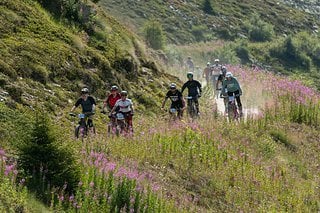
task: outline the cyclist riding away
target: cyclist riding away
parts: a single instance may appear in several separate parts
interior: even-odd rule
[[[240,115],[242,117],[243,114],[242,109],[242,105],[240,97],[242,94],[242,90],[239,83],[235,77],[234,78],[231,72],[228,72],[227,71],[225,80],[223,81],[222,88],[222,92],[224,92],[224,96],[226,92],[228,96],[228,97],[233,96],[235,96]]]
[[[87,122],[90,129],[92,129],[94,125],[93,126],[93,122],[92,118],[95,111],[96,104],[95,99],[91,96],[89,94],[89,89],[87,88],[83,88],[81,91],[81,97],[80,97],[72,108],[71,111],[72,112],[80,105],[81,105],[83,114],[88,114],[92,113],[92,114],[88,116],[88,120]]]
[[[220,73],[222,66],[218,63],[220,63],[220,60],[218,59],[216,59],[215,58],[214,63],[211,67],[212,74],[211,72],[213,85],[215,87],[216,85],[216,83],[220,74]],[[214,88],[215,91],[217,88]]]
[[[171,82],[170,89],[167,93],[165,98],[162,104],[161,110],[162,108],[162,111],[168,98],[170,98],[171,102],[171,104],[170,109],[175,109],[178,111],[178,117],[179,119],[182,118],[184,109],[185,109],[185,101],[183,97],[181,92],[176,88],[176,84]],[[170,114],[171,113],[173,112],[170,110]]]
[[[211,77],[212,72],[211,74],[210,62],[207,62],[207,66],[206,67],[203,71],[203,73],[202,77],[206,79],[207,86],[209,86]]]
[[[219,76],[215,86],[216,86],[217,90],[221,90],[223,81],[224,81],[226,76],[227,70],[228,69],[224,66],[222,66],[221,70],[221,74]],[[225,113],[227,112],[227,108],[228,98],[227,96],[223,96],[223,91],[221,91],[220,97],[224,99]]]
[[[190,98],[191,96],[194,101],[196,108],[198,116],[200,113],[199,109],[199,105],[198,98],[201,97],[201,91],[202,93],[201,84],[199,81],[193,79],[193,74],[192,72],[188,72],[187,75],[188,80],[182,87],[181,92],[182,94],[187,87],[188,89],[188,95]]]
[[[112,109],[110,113],[110,117],[114,111],[119,107],[119,108],[118,112],[123,114],[130,130],[133,131],[132,119],[134,112],[133,105],[131,99],[128,99],[127,96],[128,95],[127,91],[121,91],[120,96],[121,94],[121,99],[117,100],[117,101]]]
[[[190,56],[188,56],[186,63],[188,70],[188,71],[192,71],[193,73],[194,69],[194,64]]]

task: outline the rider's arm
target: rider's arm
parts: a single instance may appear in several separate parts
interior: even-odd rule
[[[199,81],[197,82],[200,94],[202,93],[202,86],[200,82]]]
[[[71,113],[72,112],[81,104],[82,99],[80,97],[75,104],[71,109]]]
[[[182,94],[183,92],[184,91],[186,87],[188,82],[187,82],[182,86],[181,91]]]
[[[234,81],[236,85],[238,88],[240,95],[242,94],[242,90],[238,81],[235,77],[234,80]]]
[[[161,108],[164,108],[166,102],[168,98],[169,97],[165,97],[165,98],[162,103]]]
[[[120,98],[115,104],[113,108],[111,109],[110,114],[112,114],[116,109],[119,105],[119,102]]]

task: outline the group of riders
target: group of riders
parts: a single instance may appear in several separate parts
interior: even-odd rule
[[[240,116],[242,116],[242,105],[240,97],[243,94],[239,83],[232,73],[228,71],[226,67],[219,64],[219,59],[215,59],[215,63],[211,66],[210,62],[208,62],[206,67],[203,71],[202,77],[206,79],[208,87],[211,83],[215,91],[220,90],[220,98],[224,98],[225,112],[227,112],[227,106],[229,97],[235,97],[239,111]],[[171,83],[161,106],[163,111],[167,100],[170,99],[171,101],[170,109],[173,109],[177,112],[179,118],[183,118],[183,113],[187,106],[183,96],[184,89],[188,89],[188,98],[191,98],[195,105],[196,111],[196,115],[200,115],[199,104],[198,98],[201,98],[202,86],[199,81],[194,79],[194,72],[188,72],[187,76],[188,79],[183,85],[180,92],[175,83]],[[105,113],[105,109],[108,108],[109,116],[111,122],[115,122],[116,118],[115,113],[122,113],[129,128],[129,130],[133,131],[132,119],[134,112],[132,101],[127,98],[129,92],[125,91],[120,92],[118,87],[114,85],[111,88],[104,102],[102,112]],[[81,104],[83,114],[84,113],[91,113],[87,120],[88,128],[93,127],[92,115],[94,114],[96,107],[96,102],[94,98],[89,95],[89,89],[84,87],[81,91],[81,96],[72,108],[71,113]],[[168,111],[172,114],[172,110]]]

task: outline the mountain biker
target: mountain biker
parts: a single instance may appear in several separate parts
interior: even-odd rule
[[[117,101],[117,100],[121,99],[121,95],[120,95],[118,87],[114,85],[114,86],[111,87],[110,92],[110,93],[104,102],[103,108],[102,109],[102,113],[105,113],[104,109],[107,107],[108,109],[108,111],[110,111],[112,110],[114,106]],[[110,115],[112,116],[109,116],[111,122],[110,124],[114,125],[116,120],[115,115]],[[109,126],[107,127],[109,128]],[[107,130],[109,131],[109,129]]]
[[[209,85],[212,72],[211,71],[210,62],[207,62],[207,63],[206,67],[203,71],[202,77],[206,79],[207,86]]]
[[[221,72],[216,83],[216,86],[217,90],[221,90],[223,81],[224,81],[226,76],[227,70],[228,69],[224,66],[223,67],[222,65]],[[228,98],[227,96],[223,96],[223,92],[221,91],[220,97],[224,99],[225,112],[227,112],[227,108]],[[221,86],[218,85],[220,84]]]
[[[188,70],[188,71],[192,71],[193,73],[194,69],[194,64],[190,56],[188,56],[186,63]]]
[[[94,113],[95,111],[96,104],[95,99],[91,96],[89,94],[89,89],[87,88],[83,88],[81,91],[81,97],[80,97],[72,108],[71,111],[72,113],[80,104],[82,108],[82,113],[86,114],[89,113]],[[92,118],[93,116],[92,114],[88,116],[88,121],[87,121],[89,128],[91,128],[95,125],[93,125],[93,121]]]
[[[242,94],[242,90],[239,83],[235,77],[232,76],[234,75],[230,72],[228,72],[227,71],[225,80],[223,81],[222,88],[222,92],[224,92],[224,95],[228,95],[228,97],[232,96],[234,95],[236,99],[239,110],[239,113],[241,117],[243,114],[242,109],[242,105],[240,97]],[[226,93],[228,94],[225,94]]]
[[[192,99],[194,100],[198,116],[200,114],[199,107],[198,97],[201,97],[201,91],[202,93],[201,84],[199,81],[193,79],[193,74],[192,72],[188,72],[187,75],[188,80],[182,87],[181,92],[182,94],[187,87],[188,89],[188,96],[193,98]]]
[[[168,98],[170,98],[171,102],[170,110],[171,109],[176,109],[178,112],[178,117],[181,118],[182,118],[184,109],[185,109],[185,101],[183,97],[181,92],[176,88],[176,84],[175,83],[171,83],[170,85],[170,89],[167,93],[161,107],[162,111]],[[171,111],[170,112],[171,114]]]
[[[215,58],[214,63],[211,67],[211,72],[213,87],[217,86],[216,85],[216,83],[220,74],[222,66],[218,63],[220,63],[220,60],[219,59],[216,59]],[[214,90],[215,96],[217,92],[216,91],[217,88],[213,88]]]
[[[121,99],[121,95],[120,95],[118,87],[114,85],[115,86],[112,86],[110,90],[111,92],[108,96],[104,102],[103,109],[104,110],[107,106],[110,112],[111,109],[112,111],[112,109],[117,101],[117,100]]]
[[[123,114],[130,130],[132,131],[133,130],[132,119],[134,112],[133,105],[131,99],[128,99],[127,96],[128,95],[127,91],[121,91],[120,96],[121,94],[121,99],[117,100],[117,101],[112,109],[110,113],[110,117],[114,111],[119,107],[119,108],[118,112]]]

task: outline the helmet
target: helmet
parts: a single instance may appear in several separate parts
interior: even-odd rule
[[[120,95],[121,93],[121,96],[127,96],[128,95],[127,91],[123,91],[125,90],[121,91]]]
[[[210,66],[211,63],[209,62],[207,62],[207,66]]]
[[[227,70],[226,66],[222,66],[221,69],[222,73],[226,73],[227,71]]]
[[[89,89],[87,88],[83,88],[81,91],[82,94],[88,94],[89,93]]]
[[[233,77],[233,74],[231,72],[227,72],[226,75],[226,77]]]
[[[193,73],[192,72],[188,72],[187,75],[188,78],[191,77],[193,78]]]
[[[171,83],[170,85],[170,89],[176,89],[176,84],[175,83]]]
[[[219,59],[215,59],[214,62],[219,62],[220,60]]]
[[[114,85],[114,86],[111,87],[111,91],[117,91],[118,89],[118,87]]]

